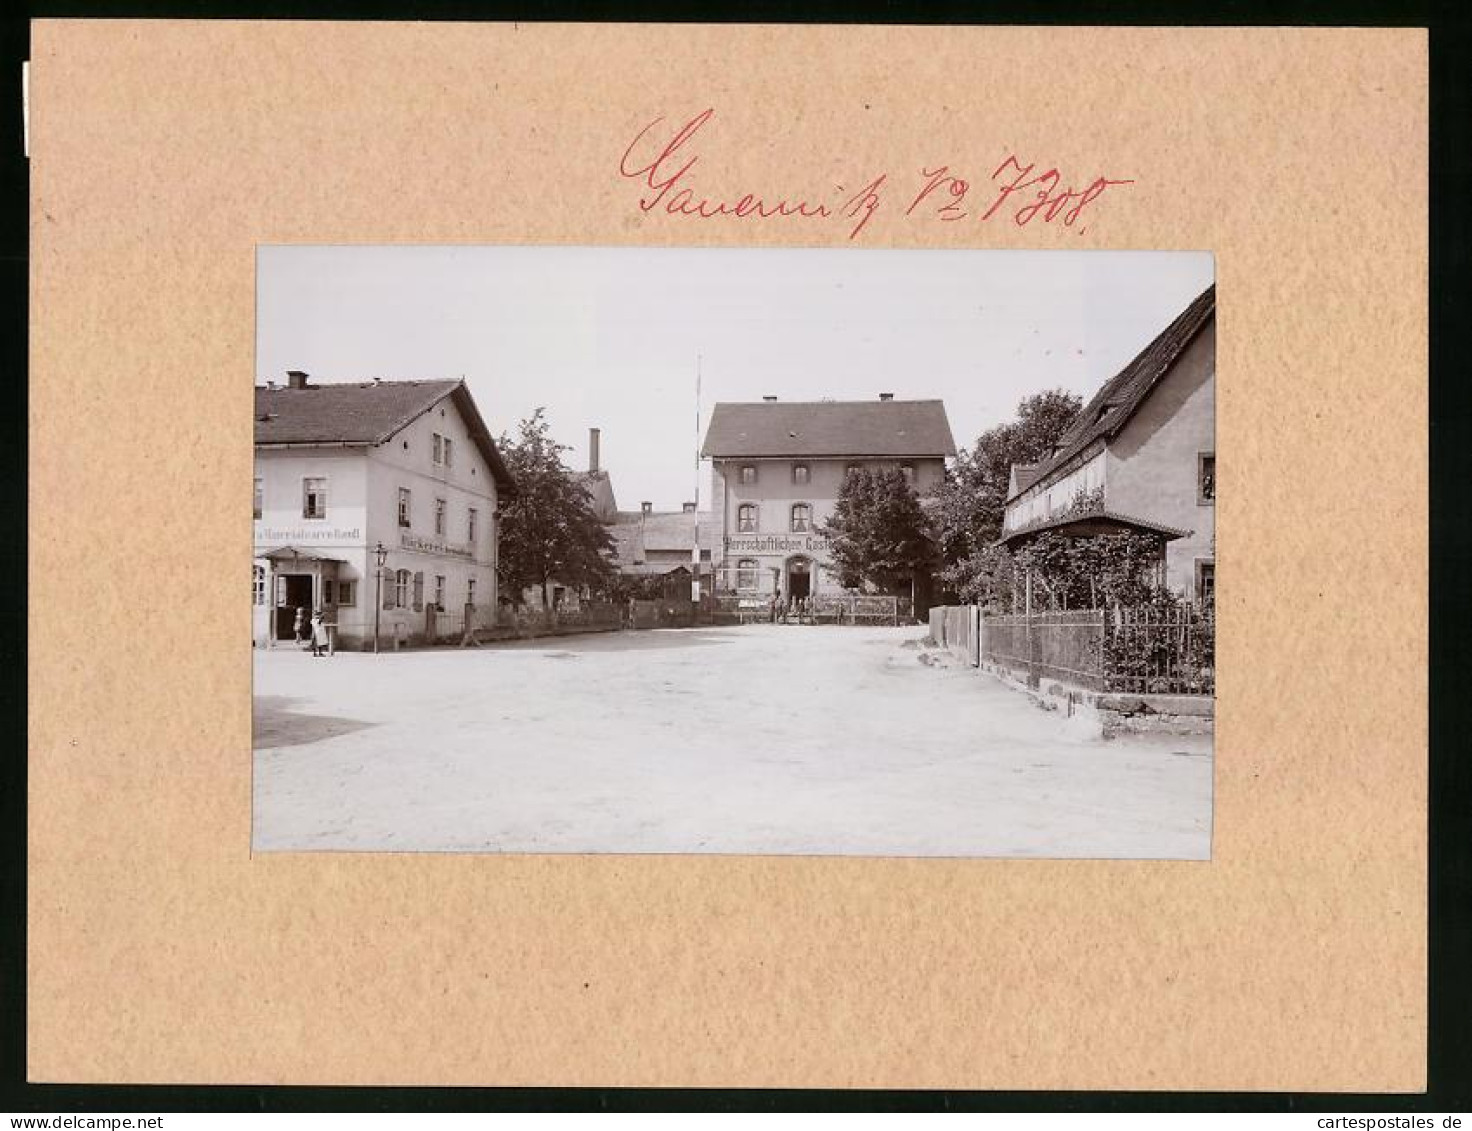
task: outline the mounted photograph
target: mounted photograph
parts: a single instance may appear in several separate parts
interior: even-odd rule
[[[693,854],[1210,860],[1215,698],[1215,284],[1210,252],[265,245],[258,249],[254,411],[252,851]]]

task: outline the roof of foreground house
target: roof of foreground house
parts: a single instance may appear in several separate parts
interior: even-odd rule
[[[719,403],[714,406],[701,454],[710,458],[751,457],[891,456],[938,457],[955,455],[955,445],[942,400],[851,401]]]
[[[1058,442],[1052,455],[1033,467],[1019,467],[1014,487],[1009,493],[1009,501],[1063,467],[1099,439],[1110,439],[1130,420],[1151,391],[1172,368],[1193,340],[1215,314],[1215,289],[1213,284],[1206,289],[1123,369],[1103,385],[1084,407]]]
[[[463,380],[434,380],[376,381],[335,384],[308,383],[301,387],[255,386],[254,415],[255,444],[259,446],[317,446],[328,445],[373,446],[384,442],[445,399],[451,398],[501,488],[514,492],[514,482]]]

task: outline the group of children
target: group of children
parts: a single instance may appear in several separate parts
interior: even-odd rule
[[[327,650],[329,642],[328,630],[321,609],[314,611],[308,621],[306,607],[297,607],[294,625],[295,640],[300,644],[310,644],[313,657],[331,655]]]

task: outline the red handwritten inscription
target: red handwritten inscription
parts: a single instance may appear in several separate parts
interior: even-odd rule
[[[664,204],[664,212],[708,219],[723,216],[768,218],[793,216],[825,218],[833,214],[828,206],[804,200],[792,201],[785,198],[770,202],[754,193],[743,193],[735,202],[698,195],[688,181],[700,158],[693,154],[684,160],[681,152],[714,115],[714,109],[706,109],[685,124],[659,151],[653,160],[641,166],[631,167],[631,157],[664,118],[656,118],[638,133],[625,151],[620,163],[620,174],[625,177],[642,181],[651,191],[639,199],[639,206],[646,214]]]
[[[793,218],[819,222],[837,217],[849,222],[848,239],[856,239],[884,205],[891,181],[888,172],[868,177],[863,187],[851,194],[842,184],[823,194],[770,197],[753,192],[711,193],[697,186],[695,172],[701,161],[694,142],[716,114],[708,107],[671,133],[660,116],[641,128],[626,148],[619,163],[620,176],[638,182],[645,190],[637,200],[640,210],[705,221],[726,218],[764,220]],[[1064,228],[1074,228],[1089,207],[1110,188],[1134,184],[1132,180],[1097,176],[1080,190],[1065,180],[1057,167],[1038,172],[1038,165],[1009,154],[988,178],[997,193],[975,222],[984,223],[999,215],[1009,216],[1016,225],[1025,226],[1040,217],[1045,225],[1059,218]],[[974,184],[944,164],[920,169],[920,184],[902,216],[958,222],[973,214],[968,198]]]

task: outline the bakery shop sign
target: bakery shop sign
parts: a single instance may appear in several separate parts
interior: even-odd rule
[[[724,542],[726,553],[767,554],[822,554],[828,551],[828,539],[821,535],[772,535],[726,536]]]

